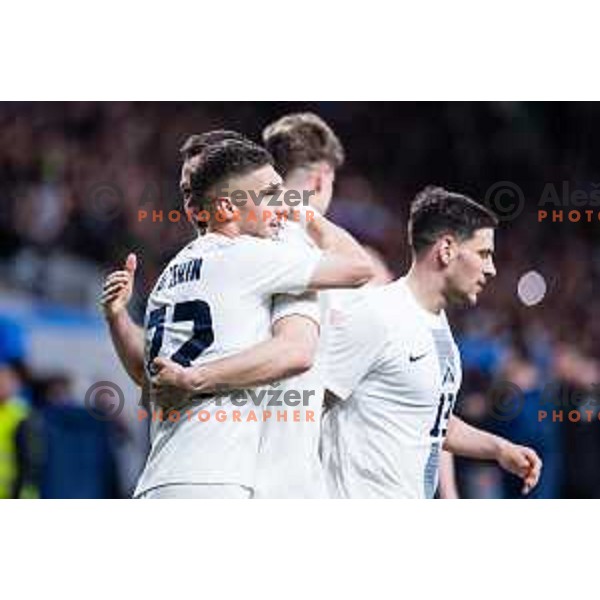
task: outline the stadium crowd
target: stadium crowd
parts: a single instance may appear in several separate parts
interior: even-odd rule
[[[57,304],[95,309],[101,274],[121,263],[130,250],[141,258],[133,315],[140,321],[147,295],[167,260],[194,234],[186,220],[173,223],[165,214],[182,207],[177,185],[180,165],[178,150],[187,135],[217,128],[237,129],[258,139],[263,125],[289,111],[312,110],[329,122],[345,144],[347,160],[337,179],[331,217],[380,253],[396,275],[405,272],[409,259],[405,235],[407,210],[413,195],[426,184],[438,184],[482,201],[495,183],[511,181],[523,194],[522,212],[506,215],[496,239],[498,276],[483,295],[478,309],[454,313],[450,319],[461,347],[465,375],[459,411],[467,419],[537,448],[545,463],[541,484],[532,497],[600,497],[600,421],[571,421],[567,414],[572,408],[547,403],[543,391],[550,383],[572,395],[591,396],[600,377],[600,323],[592,315],[600,274],[600,250],[597,223],[537,221],[542,191],[548,183],[588,193],[594,188],[592,160],[598,148],[596,104],[477,103],[5,103],[0,106],[0,288],[26,290],[31,295]],[[0,465],[0,496],[21,495],[52,497],[111,497],[125,494],[115,482],[113,447],[124,432],[118,425],[93,420],[70,396],[68,372],[42,381],[28,368],[27,343],[7,315],[0,315],[0,425],[15,430],[18,473]],[[464,497],[517,497],[518,489],[495,466],[459,461],[459,490]],[[508,420],[499,419],[489,389],[496,380],[508,380],[524,390],[523,410]],[[533,269],[544,277],[548,292],[538,305],[526,306],[516,294],[520,277]],[[19,394],[25,396],[21,408],[8,410]],[[162,214],[162,218],[140,218],[140,210]],[[565,407],[562,423],[551,412]],[[539,410],[546,410],[551,417],[540,420]],[[78,447],[77,461],[66,459]]]

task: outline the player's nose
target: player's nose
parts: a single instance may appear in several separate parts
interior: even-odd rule
[[[495,277],[497,273],[494,263],[490,260],[484,267],[484,274],[486,278],[487,279],[491,279]]]

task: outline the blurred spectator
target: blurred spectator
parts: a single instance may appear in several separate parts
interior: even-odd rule
[[[37,468],[41,498],[116,498],[122,495],[118,487],[118,481],[114,450],[115,436],[114,423],[93,417],[79,402],[74,401],[69,377],[61,375],[56,375],[45,380],[38,391],[42,405],[37,416],[37,439],[42,442],[37,454]]]
[[[460,417],[469,423],[488,431],[493,432],[496,424],[490,417],[489,399],[487,393],[491,386],[492,382],[490,375],[483,370],[472,368],[464,370],[460,395],[456,410]],[[502,470],[495,464],[463,458],[456,458],[456,472],[460,498],[502,498],[504,494]]]
[[[560,424],[548,419],[541,419],[539,411],[549,409],[544,400],[544,391],[538,368],[523,349],[513,348],[500,371],[500,377],[518,386],[523,393],[523,407],[513,420],[497,424],[496,429],[500,434],[508,437],[516,443],[527,445],[535,449],[543,461],[543,470],[537,486],[527,498],[557,498],[561,492],[561,478],[563,470],[563,458]],[[521,498],[521,483],[515,478],[504,474],[505,497]]]
[[[18,373],[14,367],[8,363],[0,363],[0,498],[16,498],[23,497],[28,495],[26,476],[27,472],[27,459],[25,425],[29,416],[29,409],[25,402],[18,396],[20,384]]]
[[[550,403],[545,407],[550,415],[553,410],[562,410],[563,418],[561,423],[553,423],[554,427],[559,426],[564,448],[569,450],[563,453],[564,467],[564,488],[561,495],[568,498],[600,498],[600,473],[598,469],[600,462],[600,431],[598,383],[598,363],[585,355],[572,345],[559,345],[555,352],[554,360],[555,384],[551,399],[555,404]],[[582,418],[575,422],[569,419],[567,414],[572,411],[580,412]],[[592,418],[588,423],[586,411],[590,411]]]
[[[9,362],[15,364],[24,364],[26,357],[26,345],[24,332],[16,323],[6,317],[0,315],[0,363],[4,363]]]

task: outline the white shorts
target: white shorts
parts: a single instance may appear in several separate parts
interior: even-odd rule
[[[139,499],[249,499],[253,497],[253,489],[244,486],[232,484],[174,484],[170,485],[165,485],[150,489],[140,495]]]

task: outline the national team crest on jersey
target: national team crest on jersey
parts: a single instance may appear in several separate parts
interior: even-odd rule
[[[434,329],[432,333],[442,381],[442,386],[451,385],[456,383],[456,371],[454,343],[447,329]]]
[[[442,380],[442,386],[445,386],[447,384],[454,384],[456,379],[454,374],[452,366],[447,362],[445,366],[445,369]]]

